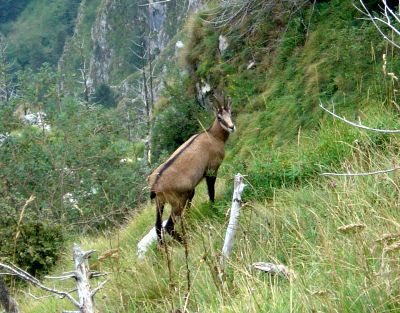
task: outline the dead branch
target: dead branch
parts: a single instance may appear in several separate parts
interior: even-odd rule
[[[252,16],[255,21],[261,21],[267,15],[272,13],[277,14],[273,11],[276,7],[281,6],[282,14],[292,12],[308,3],[308,0],[285,0],[281,1],[267,0],[222,0],[219,4],[216,9],[212,10],[208,13],[209,17],[202,21],[217,28],[224,28],[229,26],[229,29],[234,29],[241,25],[247,16]],[[257,22],[248,29],[246,33],[252,31],[258,27],[259,23]]]
[[[228,259],[232,250],[234,242],[234,237],[236,232],[238,220],[241,204],[241,195],[246,185],[243,182],[243,176],[239,173],[235,175],[234,182],[234,190],[232,199],[232,203],[230,213],[230,217],[225,237],[223,248],[222,250],[224,259]]]
[[[379,129],[366,126],[361,123],[362,122],[357,123],[347,120],[347,119],[336,114],[332,111],[329,110],[325,107],[324,106],[320,100],[320,107],[325,111],[337,119],[338,119],[350,125],[361,129],[383,133],[400,133],[400,130],[396,129]]]
[[[335,118],[340,120],[352,126],[366,130],[371,131],[373,131],[383,133],[400,133],[400,130],[394,129],[379,129],[366,126],[362,124],[361,125],[361,120],[358,124],[350,121],[345,118],[340,116],[324,107],[321,101],[320,102],[320,107]],[[366,176],[382,174],[392,172],[400,169],[400,166],[392,168],[383,170],[379,170],[367,172],[355,173],[333,173],[329,172],[321,173],[320,176]]]
[[[359,0],[360,4],[361,4],[361,8],[355,5],[354,5],[356,9],[364,15],[366,19],[370,20],[381,35],[387,41],[395,47],[400,49],[400,45],[398,44],[386,34],[382,27],[386,27],[397,35],[399,36],[400,32],[397,28],[398,26],[393,25],[393,20],[400,24],[400,15],[395,13],[391,8],[387,5],[386,0],[382,0],[383,7],[382,10],[383,17],[374,16],[368,9],[365,4],[363,0]]]
[[[49,292],[58,296],[61,298],[66,298],[72,302],[75,306],[79,307],[79,304],[74,298],[71,294],[65,291],[61,291],[54,288],[51,288],[44,285],[38,280],[34,277],[25,271],[11,264],[8,264],[0,263],[0,267],[19,277],[21,279],[47,292]]]
[[[296,278],[295,272],[284,265],[280,264],[269,263],[263,262],[257,262],[252,264],[252,267],[258,270],[268,273],[273,276],[276,275],[280,275],[288,279],[295,278]]]
[[[170,0],[161,0],[163,1],[151,2],[143,4],[139,4],[138,6],[150,6],[158,4],[166,3],[172,1]]]
[[[88,262],[89,257],[96,251],[94,250],[84,251],[76,244],[73,245],[74,271],[67,272],[57,276],[47,276],[48,279],[54,279],[63,280],[71,278],[76,279],[77,288],[71,291],[64,291],[49,287],[45,285],[37,279],[25,271],[12,264],[8,264],[0,263],[0,268],[6,270],[10,275],[14,275],[27,282],[43,290],[61,298],[66,298],[82,313],[95,313],[94,297],[96,293],[102,289],[108,280],[99,283],[97,287],[91,290],[89,282],[90,278],[103,276],[106,275],[98,272],[92,272],[89,267]],[[79,299],[79,301],[74,298],[70,292],[77,291]]]
[[[353,173],[332,173],[328,172],[324,173],[321,173],[320,176],[366,176],[382,174],[392,172],[398,170],[400,170],[400,165],[399,167],[389,168],[391,169],[373,171],[369,172]]]

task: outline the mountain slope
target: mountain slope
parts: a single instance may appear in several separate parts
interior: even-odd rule
[[[350,2],[334,0],[303,8],[290,15],[264,15],[246,19],[239,27],[213,28],[206,20],[214,14],[199,13],[192,21],[190,41],[186,43],[186,59],[189,70],[188,88],[180,90],[182,94],[193,95],[195,82],[207,81],[216,86],[224,85],[234,104],[238,132],[229,139],[226,158],[219,175],[217,202],[212,208],[208,203],[204,184],[200,186],[193,204],[184,220],[188,245],[188,260],[183,246],[171,241],[166,251],[153,249],[143,263],[136,259],[136,244],[154,223],[154,206],[145,204],[125,228],[98,238],[82,238],[81,243],[88,249],[98,249],[99,255],[113,248],[119,248],[119,255],[92,264],[97,269],[110,272],[110,282],[96,299],[100,312],[311,312],[338,312],[395,311],[399,309],[397,277],[400,269],[397,258],[399,223],[398,174],[361,177],[322,177],[318,174],[326,170],[341,172],[389,168],[396,164],[400,140],[393,135],[362,132],[328,116],[318,106],[320,98],[328,107],[331,101],[335,103],[337,113],[375,127],[400,128],[397,107],[395,103],[397,83],[387,72],[399,73],[398,52],[387,45],[368,22],[357,19],[358,15]],[[225,284],[220,284],[216,268],[227,222],[226,212],[230,205],[233,175],[237,170],[246,175],[247,183],[234,253],[228,264]],[[294,270],[297,278],[270,277],[251,269],[250,264],[259,261],[282,263]],[[53,312],[68,308],[68,304],[57,299],[29,300],[21,295],[19,299],[24,309],[30,312]],[[230,44],[224,56],[218,52],[219,36],[222,32]],[[70,267],[68,254],[54,272],[68,271]],[[382,71],[382,53],[387,57],[386,72]],[[252,33],[246,32],[255,22],[259,27]],[[158,103],[160,116],[164,113],[162,103]],[[189,269],[190,289],[188,294],[187,268]],[[248,67],[252,60],[256,66]]]

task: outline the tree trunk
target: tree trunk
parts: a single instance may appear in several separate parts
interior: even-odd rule
[[[95,313],[95,308],[92,293],[89,281],[90,277],[90,271],[88,261],[88,256],[90,252],[86,252],[82,251],[78,245],[74,244],[73,251],[73,256],[74,260],[77,290],[81,307],[80,309],[81,313]]]
[[[0,302],[4,308],[7,313],[19,313],[19,310],[17,305],[13,298],[10,295],[7,287],[5,283],[1,277],[0,278]]]
[[[243,176],[239,173],[235,175],[234,182],[234,189],[230,214],[230,217],[227,229],[223,247],[223,258],[225,259],[229,258],[231,252],[233,247],[234,241],[234,237],[236,232],[241,203],[241,195],[246,185],[243,182]]]

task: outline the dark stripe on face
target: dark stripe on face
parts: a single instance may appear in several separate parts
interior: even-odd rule
[[[227,128],[230,129],[231,127],[225,122],[226,121],[221,118],[218,118],[218,121],[222,124]]]
[[[170,167],[179,156],[189,147],[200,134],[197,134],[189,141],[185,147],[178,152],[175,156],[171,158],[166,162],[165,162],[163,166],[157,174],[156,180],[155,181],[151,189],[152,190],[153,190],[159,179],[165,170]]]

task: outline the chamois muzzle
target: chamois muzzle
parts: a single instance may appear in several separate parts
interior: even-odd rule
[[[236,130],[235,126],[232,121],[230,109],[221,108],[217,115],[217,118],[222,128],[230,133],[232,133]]]

